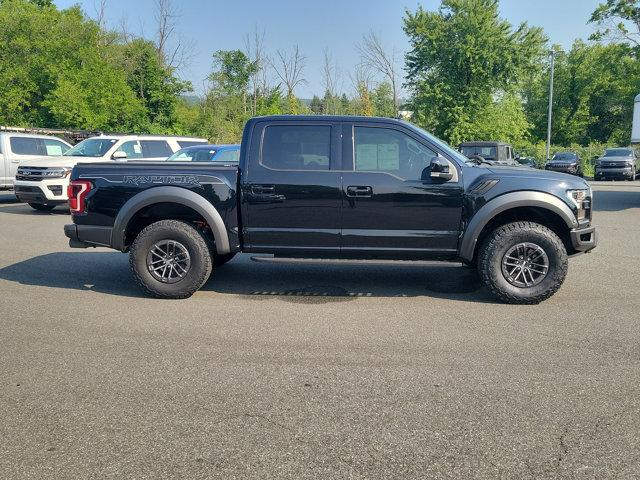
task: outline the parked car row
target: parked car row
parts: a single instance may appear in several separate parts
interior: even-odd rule
[[[515,155],[512,145],[501,142],[475,141],[461,143],[458,150],[473,162],[481,164],[512,166],[517,165],[533,168],[539,168],[538,163],[532,158]],[[595,159],[594,180],[625,180],[634,181],[640,171],[640,158],[633,148],[629,147],[622,148],[608,148],[601,157]],[[577,152],[571,151],[556,152],[551,159],[543,166],[545,170],[564,173],[584,177],[584,162]]]
[[[84,140],[73,147],[62,139],[48,136],[19,133],[1,133],[0,138],[0,188],[5,189],[13,188],[16,196],[20,201],[27,203],[34,209],[48,211],[59,205],[68,203],[68,192],[69,176],[74,166],[79,163],[96,163],[108,161],[213,161],[234,164],[238,163],[240,145],[210,145],[206,139],[189,137],[145,135],[102,135]]]

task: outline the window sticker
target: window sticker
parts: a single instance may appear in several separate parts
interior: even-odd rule
[[[134,153],[139,154],[141,154],[142,153],[141,146],[137,143],[133,145]]]
[[[377,145],[373,144],[357,144],[356,149],[356,170],[378,170],[378,152]]]
[[[379,144],[377,153],[378,157],[378,169],[383,170],[399,170],[400,166],[399,155],[399,146],[396,142],[391,144]]]
[[[46,145],[46,148],[47,156],[61,156],[63,155],[62,146],[60,145]]]

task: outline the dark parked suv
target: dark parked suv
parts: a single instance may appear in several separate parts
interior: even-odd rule
[[[559,152],[554,154],[551,160],[545,165],[545,169],[558,172],[566,173],[578,176],[583,177],[582,161],[576,152]]]
[[[238,252],[271,254],[282,259],[385,259],[461,261],[477,267],[482,281],[497,298],[510,303],[539,303],[558,291],[568,271],[568,256],[592,250],[596,245],[595,229],[591,222],[591,188],[584,180],[553,172],[473,162],[428,133],[409,123],[387,118],[332,116],[272,116],[250,119],[244,129],[239,166],[202,162],[144,162],[78,164],[72,172],[69,200],[74,223],[64,227],[72,247],[105,246],[129,253],[134,278],[150,296],[185,299],[201,287],[216,266],[227,262]]]
[[[604,180],[619,179],[632,181],[635,180],[636,175],[640,168],[638,156],[632,148],[612,148],[606,149],[604,155],[597,160],[594,176],[595,180]]]

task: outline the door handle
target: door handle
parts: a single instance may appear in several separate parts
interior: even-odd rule
[[[249,189],[249,193],[247,196],[249,203],[254,204],[277,203],[283,203],[286,199],[285,195],[275,193],[275,185],[252,185]]]
[[[251,188],[251,192],[254,194],[267,194],[274,193],[275,189],[275,185],[252,185]]]
[[[373,196],[373,190],[371,186],[347,186],[347,196],[350,197],[368,198]]]

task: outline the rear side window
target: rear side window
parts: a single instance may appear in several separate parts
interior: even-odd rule
[[[261,165],[278,170],[330,170],[331,127],[327,125],[273,125],[267,127],[264,132],[261,156]]]
[[[166,158],[172,155],[173,151],[167,142],[163,140],[141,140],[140,143],[142,150],[142,158]]]
[[[177,142],[181,149],[193,146],[206,145],[206,142],[202,141],[179,141]]]
[[[37,138],[19,137],[13,137],[9,139],[12,152],[17,155],[45,155],[43,144],[42,140]]]

